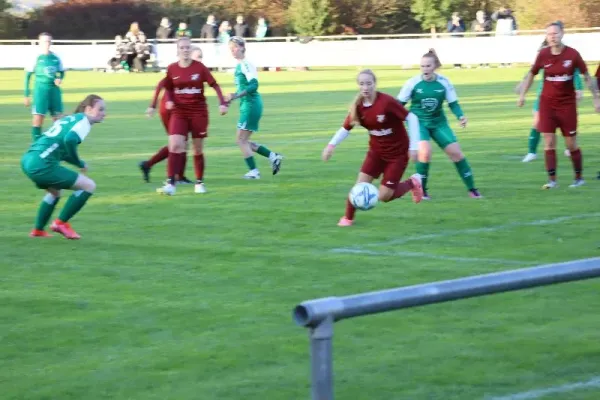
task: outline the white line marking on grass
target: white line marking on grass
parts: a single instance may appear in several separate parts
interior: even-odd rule
[[[513,265],[524,266],[532,263],[523,261],[500,259],[481,258],[448,256],[417,252],[393,251],[385,252],[387,251],[378,251],[344,248],[337,249],[332,249],[331,252],[341,254],[361,254],[373,256],[387,256],[410,257],[433,259],[448,261],[466,262],[487,263],[506,265]]]
[[[488,397],[487,400],[525,400],[538,399],[552,394],[563,393],[567,393],[586,388],[600,388],[600,377],[595,377],[590,380],[566,384],[558,386],[539,389],[518,393],[500,397]]]
[[[533,226],[538,226],[551,225],[578,219],[591,218],[596,218],[600,217],[600,213],[589,213],[587,214],[580,214],[560,217],[549,219],[529,221],[511,223],[486,227],[460,230],[444,231],[436,233],[412,236],[397,239],[384,242],[372,243],[368,243],[361,246],[386,246],[403,244],[408,242],[432,239],[471,234],[494,232],[520,227]]]

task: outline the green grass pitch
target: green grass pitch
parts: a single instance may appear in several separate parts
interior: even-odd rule
[[[143,116],[160,74],[113,75],[88,72],[67,72],[63,95],[69,111],[88,93],[101,94],[108,103],[106,122],[96,126],[80,150],[98,190],[72,224],[83,238],[73,243],[58,236],[43,241],[28,238],[42,194],[20,172],[19,159],[30,143],[30,112],[22,104],[22,72],[0,71],[1,202],[0,259],[0,397],[4,400],[166,400],[285,400],[309,398],[309,361],[307,331],[293,324],[290,311],[300,301],[318,297],[349,294],[555,262],[599,256],[600,182],[594,179],[600,164],[600,116],[593,113],[589,92],[580,108],[580,137],[588,186],[569,190],[573,172],[569,158],[558,156],[559,190],[541,191],[545,178],[543,160],[522,164],[531,122],[532,93],[525,108],[518,110],[513,89],[524,69],[443,70],[454,83],[470,126],[456,131],[485,199],[470,200],[451,162],[436,148],[431,169],[430,191],[435,200],[415,206],[408,197],[357,214],[356,226],[344,229],[335,226],[343,213],[345,197],[355,179],[367,145],[367,133],[359,128],[340,146],[329,163],[320,161],[321,150],[340,125],[355,93],[355,69],[302,72],[260,73],[265,112],[256,140],[286,156],[280,176],[271,177],[266,159],[257,157],[263,180],[243,181],[246,167],[234,140],[237,104],[226,117],[218,116],[215,94],[208,88],[211,116],[210,135],[206,143],[206,195],[194,195],[192,186],[181,186],[175,198],[155,194],[165,176],[165,163],[154,167],[151,184],[143,184],[137,164],[167,142],[160,121]],[[347,320],[336,325],[334,338],[336,399],[356,400],[429,399],[455,400],[486,399],[589,380],[599,375],[600,353],[597,281],[586,281]],[[395,95],[414,71],[376,68],[380,90]],[[544,399],[599,399],[600,390],[550,391]],[[231,74],[215,74],[225,92],[233,91]],[[192,162],[188,163],[188,176],[193,177]]]

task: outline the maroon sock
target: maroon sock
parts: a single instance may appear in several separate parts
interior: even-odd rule
[[[401,197],[408,192],[414,187],[413,183],[411,179],[408,179],[408,180],[401,182],[397,185],[393,196],[391,200],[396,199]]]
[[[179,154],[177,153],[169,152],[167,162],[167,171],[168,183],[172,184],[173,186],[175,183],[175,179],[176,171],[178,171],[179,165]]]
[[[583,160],[581,151],[578,147],[578,149],[570,153],[570,155],[574,170],[575,174],[575,179],[580,180],[578,179],[582,179]]]
[[[155,154],[147,161],[147,166],[150,168],[156,164],[166,159],[167,159],[169,153],[168,148],[167,146],[164,146]]]
[[[197,181],[202,181],[203,179],[204,169],[205,163],[204,156],[205,155],[202,154],[198,155],[194,155],[194,164],[196,176]]]
[[[185,178],[185,172],[187,161],[187,153],[183,153],[183,157],[181,162],[182,162],[181,166],[181,170],[179,172],[179,177],[181,180],[184,176]]]
[[[545,150],[545,163],[548,174],[551,181],[555,181],[556,179],[556,169],[557,165],[556,156],[556,151],[557,150],[554,149],[550,150]]]
[[[349,220],[353,220],[356,210],[355,208],[347,198],[346,204],[346,208],[345,217]]]

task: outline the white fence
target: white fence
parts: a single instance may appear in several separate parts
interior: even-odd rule
[[[432,36],[379,38],[366,36],[358,37],[343,37],[336,40],[317,38],[307,43],[302,43],[291,38],[281,38],[283,41],[252,41],[246,44],[248,57],[257,67],[316,67],[417,65],[421,56],[430,48],[435,48],[442,62],[447,65],[454,64],[472,64],[531,63],[544,36],[542,31],[528,35],[477,37],[468,37],[458,38],[445,35]],[[94,69],[105,68],[109,60],[115,52],[114,45],[106,41],[55,41],[53,49],[62,59],[66,69]],[[13,42],[0,43],[0,68],[23,68],[36,52],[36,48],[30,42],[26,44]],[[594,29],[583,33],[566,33],[564,42],[580,51],[586,61],[600,61],[600,29]],[[204,63],[210,67],[231,67],[235,64],[226,45],[197,41],[204,53]],[[175,60],[176,49],[174,43],[156,43],[155,48],[159,66],[164,67]]]

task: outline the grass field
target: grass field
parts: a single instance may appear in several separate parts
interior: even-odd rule
[[[329,164],[320,161],[320,151],[340,125],[355,91],[353,70],[263,73],[260,78],[266,108],[258,141],[286,156],[280,175],[272,179],[266,159],[257,158],[264,177],[259,182],[240,179],[247,169],[233,139],[237,108],[224,117],[217,116],[214,94],[209,89],[212,117],[207,146],[206,195],[193,195],[193,187],[182,186],[175,197],[160,197],[154,192],[164,178],[164,163],[153,169],[152,184],[143,184],[137,164],[167,142],[159,120],[143,117],[159,74],[111,75],[88,72],[68,72],[63,93],[69,111],[88,93],[98,93],[107,100],[108,116],[103,124],[96,126],[79,151],[99,189],[72,223],[83,239],[73,242],[57,236],[43,241],[28,238],[42,194],[20,172],[19,159],[30,143],[30,114],[22,105],[22,72],[0,71],[1,192],[0,279],[0,399],[24,399],[207,400],[211,399],[282,400],[309,399],[309,361],[307,333],[292,322],[291,311],[299,301],[322,296],[341,295],[600,255],[600,182],[594,179],[600,164],[600,116],[593,114],[589,93],[581,107],[580,130],[588,186],[569,190],[572,174],[570,160],[559,156],[559,190],[540,191],[545,179],[542,160],[523,165],[531,119],[531,103],[519,110],[512,90],[524,69],[444,71],[455,84],[471,126],[457,133],[485,199],[470,200],[452,164],[436,149],[431,170],[431,202],[414,205],[407,197],[358,214],[355,226],[343,229],[336,225],[366,149],[367,135],[360,129],[342,144]],[[428,399],[456,400],[504,398],[599,399],[600,388],[562,386],[600,376],[598,282],[588,281],[451,303],[351,320],[336,325],[335,348],[336,398],[352,400]],[[404,81],[417,72],[377,68],[380,90],[396,95]],[[226,92],[233,90],[231,75],[215,74]],[[512,394],[551,387],[559,388],[521,398]],[[187,175],[194,176],[190,161]]]

